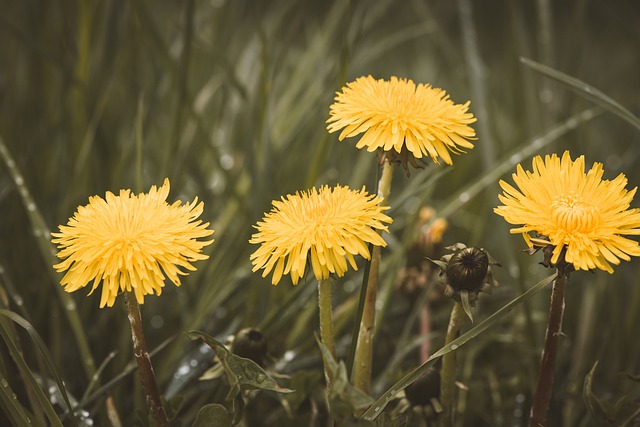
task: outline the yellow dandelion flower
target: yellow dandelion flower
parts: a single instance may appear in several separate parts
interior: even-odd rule
[[[210,224],[197,219],[203,211],[203,202],[198,203],[198,199],[184,205],[177,201],[171,205],[166,202],[170,187],[169,180],[165,179],[163,186],[158,189],[153,185],[148,194],[133,195],[130,190],[120,190],[119,196],[107,191],[104,199],[98,196],[89,197],[89,205],[79,207],[66,226],[59,226],[60,233],[53,233],[52,242],[57,244],[60,251],[57,255],[63,261],[53,266],[59,272],[67,271],[61,282],[67,292],[72,292],[84,287],[92,280],[93,284],[89,296],[103,281],[100,307],[112,306],[119,291],[134,292],[138,303],[144,303],[144,295],[153,294],[161,295],[165,274],[177,287],[181,284],[179,276],[189,274],[181,269],[194,271],[193,261],[208,259],[207,255],[201,253],[203,247],[212,243],[214,239],[201,241],[196,239],[212,235],[214,231],[206,229]]]
[[[386,243],[376,230],[388,231],[387,226],[382,223],[392,223],[392,219],[382,212],[390,207],[379,205],[380,199],[377,195],[368,195],[364,189],[358,191],[339,185],[333,188],[324,185],[319,191],[314,187],[309,191],[286,196],[279,201],[273,201],[273,207],[255,227],[259,231],[252,236],[250,243],[261,245],[250,257],[253,264],[253,271],[264,269],[262,277],[266,277],[273,269],[272,284],[277,285],[283,275],[290,274],[294,285],[304,276],[307,262],[309,257],[315,277],[319,280],[328,279],[331,272],[342,277],[348,269],[347,260],[353,269],[358,269],[353,255],[360,255],[369,260],[368,243],[385,247]]]
[[[560,159],[556,154],[545,156],[544,160],[538,155],[532,161],[533,172],[525,171],[519,164],[513,179],[518,189],[501,180],[500,184],[505,193],[498,198],[504,205],[493,209],[508,222],[521,227],[511,229],[511,233],[522,233],[529,247],[549,245],[554,246],[550,262],[556,265],[563,250],[567,249],[563,259],[577,270],[589,270],[597,268],[612,273],[612,264],[618,265],[621,259],[630,260],[629,255],[640,256],[640,244],[621,235],[640,235],[640,209],[628,209],[637,188],[626,191],[627,179],[622,173],[613,180],[603,180],[603,164],[595,162],[586,175],[584,155],[573,161],[567,150]]]
[[[425,84],[416,84],[411,80],[392,77],[390,81],[376,80],[371,76],[361,77],[350,83],[339,92],[330,108],[330,116],[327,128],[330,133],[343,129],[338,139],[364,134],[355,147],[360,149],[366,147],[367,151],[382,150],[391,161],[399,161],[406,170],[407,161],[416,167],[414,158],[419,159],[428,155],[438,165],[440,157],[446,164],[452,164],[451,153],[458,154],[472,148],[473,144],[469,140],[475,140],[475,131],[468,125],[476,121],[473,115],[467,112],[470,103],[454,104],[444,90]]]

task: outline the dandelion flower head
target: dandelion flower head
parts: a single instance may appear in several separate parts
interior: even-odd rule
[[[414,159],[420,159],[424,156],[429,156],[438,165],[440,159],[450,166],[453,162],[450,153],[458,154],[472,148],[473,144],[469,140],[475,140],[475,131],[469,125],[477,120],[468,112],[469,102],[462,104],[454,104],[444,90],[432,87],[428,84],[415,84],[412,80],[393,77],[388,81],[367,76],[359,78],[347,84],[335,97],[335,101],[330,107],[330,116],[327,127],[330,133],[340,130],[339,140],[363,134],[356,147],[360,149],[366,147],[367,151],[382,150],[389,160],[400,162],[406,170],[408,162],[417,167]]]
[[[171,186],[166,178],[162,187],[152,186],[148,194],[133,195],[130,190],[120,190],[119,196],[107,191],[104,199],[98,196],[90,197],[88,205],[79,207],[66,226],[59,226],[60,232],[52,233],[52,242],[57,244],[60,251],[57,255],[63,261],[53,266],[59,272],[67,271],[61,282],[67,292],[73,292],[93,281],[90,294],[102,284],[100,307],[113,306],[117,295],[122,291],[133,292],[139,304],[143,304],[145,295],[154,294],[161,295],[165,274],[177,287],[181,284],[179,276],[189,274],[183,270],[195,270],[192,262],[209,258],[201,252],[204,246],[211,244],[213,240],[197,240],[211,235],[215,231],[206,229],[210,225],[198,219],[205,205],[197,199],[183,205],[179,200],[170,205],[166,201]]]
[[[600,269],[612,273],[612,264],[617,265],[620,259],[628,261],[631,256],[640,256],[640,245],[622,235],[640,235],[640,210],[629,207],[637,188],[626,190],[627,180],[622,173],[612,180],[603,180],[603,165],[596,162],[585,174],[585,160],[583,155],[573,161],[567,150],[560,159],[556,154],[533,158],[532,171],[526,171],[519,165],[512,177],[518,189],[503,181],[499,181],[504,193],[498,197],[503,204],[493,210],[504,218],[508,223],[521,226],[511,229],[511,233],[521,233],[529,246],[553,245],[551,263],[556,264],[565,249],[564,260],[578,270]]]
[[[266,277],[273,269],[272,284],[277,285],[283,275],[290,274],[294,285],[304,276],[307,262],[309,258],[316,280],[328,279],[331,272],[341,277],[348,269],[347,260],[353,269],[357,270],[354,255],[360,255],[367,259],[371,258],[367,243],[383,247],[387,244],[376,230],[389,231],[384,223],[391,223],[392,219],[382,212],[390,207],[380,205],[380,197],[365,192],[364,188],[359,191],[339,185],[333,188],[325,186],[287,196],[278,201],[273,201],[273,207],[255,227],[258,231],[252,236],[250,243],[261,245],[250,257],[253,264],[253,271],[264,269],[262,276]]]

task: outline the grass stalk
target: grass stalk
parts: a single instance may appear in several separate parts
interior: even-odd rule
[[[366,393],[370,393],[371,383],[371,370],[373,350],[373,337],[374,333],[376,309],[375,305],[377,295],[379,275],[379,268],[381,256],[381,248],[375,245],[372,250],[368,280],[362,315],[358,333],[358,339],[355,352],[353,371],[351,380],[356,387]],[[378,196],[382,199],[381,203],[386,202],[390,193],[394,166],[386,159],[383,164],[382,176],[381,176],[378,189]]]
[[[445,427],[453,425],[453,416],[455,404],[456,359],[457,355],[457,351],[453,350],[442,357],[441,377],[441,393],[440,398],[443,411],[441,415],[441,425]],[[463,320],[465,316],[464,309],[460,303],[455,302],[452,310],[445,340],[445,346],[449,344],[458,337]]]

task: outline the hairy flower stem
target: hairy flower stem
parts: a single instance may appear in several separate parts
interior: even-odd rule
[[[141,380],[146,402],[149,408],[151,418],[155,427],[168,427],[169,423],[162,403],[153,368],[149,355],[143,330],[141,316],[138,303],[133,292],[125,292],[125,298],[131,330],[134,354]]]
[[[356,346],[353,371],[351,380],[354,386],[368,394],[370,393],[371,373],[373,346],[373,337],[374,331],[376,310],[375,306],[377,294],[379,274],[379,268],[381,256],[381,247],[375,246],[372,251],[368,281],[361,322],[358,333],[358,338]],[[385,160],[383,166],[381,178],[379,182],[378,195],[381,199],[380,203],[386,203],[390,192],[394,165]]]
[[[332,310],[331,283],[329,279],[319,280],[318,286],[320,334],[322,343],[325,345],[335,359],[336,355],[333,327]]]
[[[456,359],[458,352],[454,350],[443,355],[442,360],[441,377],[440,401],[443,411],[440,418],[442,427],[448,427],[453,425],[453,418],[455,402]],[[451,314],[445,341],[445,346],[458,337],[462,323],[465,317],[465,313],[462,304],[455,302]]]
[[[561,333],[563,314],[565,305],[564,300],[564,286],[566,282],[566,275],[559,271],[558,276],[554,282],[552,289],[551,300],[548,323],[545,338],[540,367],[540,371],[531,409],[529,427],[538,427],[545,426],[548,409],[551,396],[554,379],[555,363],[559,340]]]

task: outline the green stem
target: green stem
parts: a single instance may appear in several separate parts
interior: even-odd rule
[[[441,392],[440,399],[443,410],[441,417],[441,426],[452,426],[455,400],[456,361],[457,352],[452,347],[452,351],[443,355],[442,359],[441,376]],[[465,316],[464,309],[460,303],[455,302],[451,314],[445,341],[445,347],[458,337],[463,320]]]
[[[378,246],[374,246],[372,251],[368,281],[362,316],[358,333],[358,340],[356,346],[352,379],[353,385],[368,394],[370,392],[371,376],[371,371],[373,348],[373,335],[374,331],[376,310],[375,305],[376,301],[379,277],[379,268],[381,256],[381,248]],[[385,160],[383,166],[382,175],[379,184],[378,191],[378,195],[381,199],[380,203],[386,202],[390,193],[394,165]]]
[[[548,323],[546,332],[540,367],[540,372],[530,414],[529,427],[536,427],[545,426],[549,404],[553,386],[556,356],[561,332],[563,314],[565,305],[564,300],[564,286],[566,282],[566,275],[559,273],[553,284]]]
[[[335,360],[336,358],[336,354],[333,329],[332,308],[331,287],[331,283],[330,279],[324,279],[319,281],[318,288],[319,313],[320,333],[322,342],[331,353]]]
[[[142,385],[153,423],[157,427],[169,427],[169,423],[162,403],[153,368],[149,355],[143,330],[139,306],[135,296],[132,292],[125,292],[125,300],[128,312],[128,317],[131,328],[134,356],[137,363]]]

